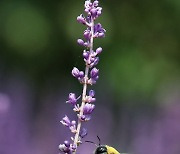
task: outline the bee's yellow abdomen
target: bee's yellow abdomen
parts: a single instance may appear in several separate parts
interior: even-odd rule
[[[107,145],[106,146],[108,154],[120,154],[120,152],[119,152],[114,148]]]

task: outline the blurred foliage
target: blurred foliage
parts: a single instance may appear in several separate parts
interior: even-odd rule
[[[106,84],[111,86],[115,94],[122,99],[142,98],[145,99],[153,98],[157,88],[168,79],[175,76],[177,79],[180,75],[179,68],[180,64],[179,60],[180,38],[180,24],[179,19],[180,11],[180,4],[179,0],[162,0],[158,1],[154,0],[113,0],[109,1],[100,1],[104,12],[100,20],[107,31],[106,39],[101,40],[97,40],[95,44],[96,47],[100,46],[104,47],[104,52],[101,56],[100,68],[104,72],[101,78],[109,83]],[[26,74],[38,84],[42,84],[49,79],[56,79],[60,80],[65,77],[70,77],[69,73],[74,65],[84,68],[83,62],[81,58],[81,52],[83,49],[76,44],[76,39],[82,36],[82,32],[85,27],[79,25],[76,21],[76,17],[83,11],[81,0],[72,1],[58,0],[49,1],[21,0],[15,1],[11,0],[7,1],[0,1],[0,41],[1,45],[0,50],[0,63],[5,73],[9,71],[20,71]]]

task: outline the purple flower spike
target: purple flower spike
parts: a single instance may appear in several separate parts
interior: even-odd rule
[[[63,125],[67,127],[71,126],[71,122],[69,118],[68,118],[66,114],[65,117],[60,121]]]
[[[74,93],[70,93],[69,96],[68,101],[65,102],[68,103],[69,103],[73,105],[76,105],[77,102],[80,97],[80,95],[77,99],[76,96]]]
[[[78,38],[77,43],[85,48],[82,55],[85,63],[85,69],[86,70],[82,71],[75,67],[72,70],[72,76],[79,80],[79,82],[83,85],[82,96],[77,97],[76,97],[75,93],[70,93],[67,101],[65,102],[73,105],[73,111],[77,114],[78,120],[76,121],[70,121],[70,119],[66,116],[60,121],[64,126],[68,127],[73,134],[74,135],[70,137],[73,143],[71,143],[68,141],[64,141],[64,143],[59,145],[59,150],[65,154],[77,154],[77,147],[82,143],[81,139],[87,135],[87,129],[81,127],[83,122],[88,121],[91,119],[91,115],[94,109],[95,109],[95,105],[92,103],[96,101],[95,94],[95,90],[90,90],[87,95],[87,92],[88,86],[91,85],[95,84],[99,77],[99,69],[95,68],[95,65],[97,65],[99,61],[99,55],[102,51],[102,47],[98,47],[96,50],[93,48],[94,44],[94,39],[97,38],[105,37],[105,33],[106,31],[102,26],[100,23],[96,23],[96,19],[101,15],[102,11],[102,7],[99,7],[99,0],[85,0],[84,7],[85,15],[81,14],[77,17],[77,21],[81,24],[85,25],[86,27],[83,33],[83,39],[79,39]],[[81,104],[76,102],[78,101],[80,97],[82,97],[82,101]]]

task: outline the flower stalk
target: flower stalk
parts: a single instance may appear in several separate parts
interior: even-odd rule
[[[82,13],[81,15],[77,17],[77,21],[82,24],[86,26],[87,26],[87,28],[84,32],[84,37],[85,41],[81,39],[78,39],[77,42],[80,45],[85,47],[85,48],[83,52],[83,56],[85,63],[86,67],[84,72],[79,70],[78,68],[74,67],[72,71],[72,75],[83,85],[83,89],[82,96],[76,97],[75,93],[71,93],[69,94],[69,98],[66,102],[72,105],[73,105],[73,111],[77,113],[77,118],[78,116],[77,124],[74,120],[72,121],[66,116],[60,121],[63,125],[69,128],[70,130],[74,135],[74,137],[71,137],[73,144],[68,141],[64,141],[64,144],[60,144],[58,149],[66,154],[76,154],[77,148],[82,142],[81,139],[87,135],[87,129],[83,128],[82,127],[82,123],[85,122],[89,121],[91,119],[91,115],[95,107],[94,103],[96,99],[94,96],[95,96],[95,91],[91,89],[87,95],[88,85],[94,85],[98,79],[99,77],[99,71],[95,66],[99,63],[99,59],[98,55],[102,52],[102,48],[100,47],[96,49],[96,51],[93,50],[93,43],[95,38],[101,38],[105,36],[105,29],[103,29],[100,23],[96,24],[95,25],[95,20],[101,15],[102,9],[102,8],[98,6],[100,1],[96,0],[94,0],[92,3],[91,0],[85,0],[85,5],[84,3],[85,10],[84,10],[87,15],[86,18]],[[77,103],[80,97],[81,97],[81,104]]]

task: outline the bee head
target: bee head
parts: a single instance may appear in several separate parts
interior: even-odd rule
[[[100,147],[99,145],[95,151],[95,154],[108,154],[107,149],[107,147],[103,145],[100,145]]]

